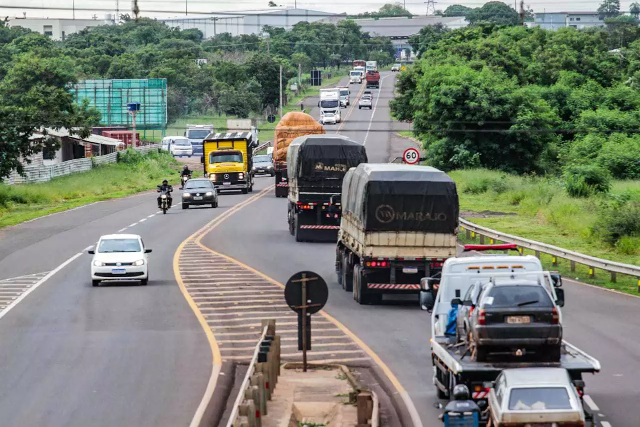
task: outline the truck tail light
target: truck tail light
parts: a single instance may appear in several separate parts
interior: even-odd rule
[[[553,307],[552,314],[552,324],[559,324],[559,316],[558,311],[556,307]]]
[[[486,310],[484,309],[480,309],[478,315],[478,324],[481,325],[486,325]]]

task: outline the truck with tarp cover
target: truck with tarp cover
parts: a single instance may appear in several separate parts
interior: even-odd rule
[[[341,209],[341,197],[343,178],[349,169],[367,161],[366,149],[363,145],[344,136],[336,135],[306,135],[295,139],[288,147],[287,159],[289,176],[288,215],[289,232],[296,237],[296,241],[336,241],[337,233],[340,227]]]
[[[346,291],[353,292],[355,300],[361,304],[371,304],[381,302],[383,294],[420,294],[422,277],[430,277],[439,273],[445,260],[456,255],[456,247],[459,207],[458,197],[455,182],[443,172],[432,167],[391,164],[362,164],[346,173],[343,183],[341,201],[343,210],[336,251],[336,270],[339,282]]]
[[[287,151],[290,144],[295,138],[306,135],[315,134],[324,134],[326,130],[313,117],[305,113],[299,112],[289,112],[282,117],[275,129],[272,154],[275,174],[275,197],[287,197],[289,185],[287,171]]]

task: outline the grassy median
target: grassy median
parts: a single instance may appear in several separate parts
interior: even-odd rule
[[[154,188],[165,178],[174,184],[178,183],[178,164],[171,156],[165,153],[151,152],[147,155],[129,151],[120,156],[120,162],[95,167],[90,171],[57,178],[45,183],[33,184],[9,185],[0,184],[0,228],[18,224],[39,217],[73,208],[98,201],[122,197]]]

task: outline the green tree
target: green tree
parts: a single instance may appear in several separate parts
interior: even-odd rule
[[[502,2],[498,1],[491,1],[478,8],[471,11],[466,15],[467,20],[473,25],[486,24],[509,25],[520,25],[520,16],[516,11]],[[614,0],[604,0],[607,1],[616,1]]]
[[[431,47],[436,45],[450,30],[440,22],[434,25],[429,25],[421,28],[418,34],[414,35],[409,38],[409,44],[411,45],[417,56],[419,56]]]
[[[382,6],[378,11],[372,12],[366,12],[355,16],[358,18],[375,18],[388,17],[409,16],[413,16],[410,12],[404,8],[402,4],[398,2],[392,4],[388,3]]]
[[[448,17],[467,16],[467,14],[471,12],[473,9],[463,5],[450,5],[444,10],[443,15],[444,17]]]
[[[611,18],[620,15],[620,0],[603,0],[597,10],[601,19],[607,18]]]
[[[631,3],[629,11],[632,17],[639,18],[640,16],[640,3],[636,2],[632,3]]]

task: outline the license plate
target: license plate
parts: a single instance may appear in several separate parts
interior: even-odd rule
[[[124,274],[126,273],[126,269],[112,269],[112,274]]]
[[[193,199],[196,200],[203,200],[203,197],[201,196],[194,196]]]
[[[531,322],[530,316],[508,316],[507,319],[507,323],[512,324],[527,324]]]
[[[223,182],[223,186],[229,186],[232,184],[229,182]]]
[[[418,272],[418,268],[416,267],[404,267],[403,269],[403,273],[408,274],[417,274]]]

